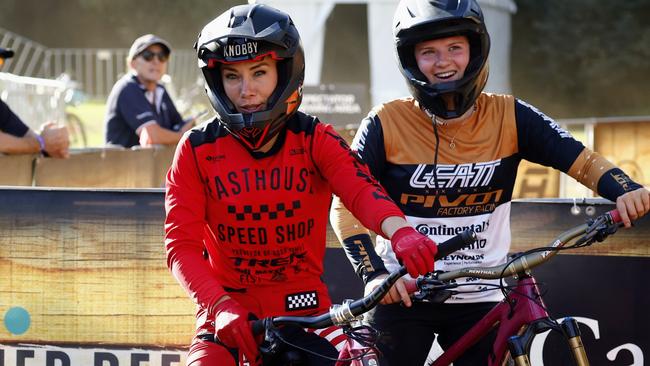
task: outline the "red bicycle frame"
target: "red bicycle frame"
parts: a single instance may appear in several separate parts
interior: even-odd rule
[[[519,361],[523,364],[528,364],[528,352],[534,335],[550,329],[555,330],[567,335],[571,347],[574,351],[574,357],[579,365],[582,360],[587,360],[579,336],[577,322],[571,318],[567,318],[560,324],[552,320],[547,312],[534,277],[528,275],[517,279],[517,283],[504,300],[498,304],[476,324],[433,362],[431,366],[441,366],[450,364],[465,352],[475,343],[496,326],[497,332],[493,348],[493,353],[488,362],[489,366],[504,364],[507,350],[518,364],[517,358],[526,358]],[[578,347],[573,347],[576,342]],[[580,355],[575,355],[577,351]]]
[[[493,327],[499,325],[493,349],[496,360],[489,360],[488,365],[496,365],[495,361],[502,362],[507,348],[507,339],[513,334],[519,333],[520,329],[526,325],[539,319],[545,319],[549,317],[545,310],[534,278],[530,277],[518,280],[517,285],[507,298],[498,304],[476,324],[441,355],[432,365],[434,366],[449,365],[480,339],[486,335]],[[530,299],[538,299],[539,303]]]

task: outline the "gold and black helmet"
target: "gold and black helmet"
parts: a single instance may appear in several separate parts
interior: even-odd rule
[[[460,117],[473,105],[485,86],[488,78],[488,57],[490,46],[490,41],[481,8],[476,0],[401,0],[397,8],[393,20],[394,45],[399,67],[414,98],[430,113],[445,119]],[[467,36],[470,46],[470,59],[463,76],[460,80],[430,84],[416,63],[414,51],[415,45],[424,41],[457,35]],[[443,95],[453,98],[453,109],[449,109]]]

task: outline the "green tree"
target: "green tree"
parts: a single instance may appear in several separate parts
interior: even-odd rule
[[[228,8],[245,1],[225,0],[216,1],[202,0],[194,0],[190,2],[167,0],[50,0],[46,1],[30,0],[3,0],[0,4],[0,25],[4,28],[50,47],[69,48],[128,48],[136,37],[146,33],[155,33],[170,41],[173,47],[187,49],[191,48],[202,26]]]
[[[557,118],[568,118],[598,116],[650,115],[650,61],[650,28],[647,24],[647,16],[650,12],[650,2],[646,0],[608,1],[589,0],[518,0],[518,13],[513,17],[512,79],[514,95],[533,103]]]

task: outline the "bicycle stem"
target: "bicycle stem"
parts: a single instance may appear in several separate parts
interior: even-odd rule
[[[347,301],[342,304],[333,304],[328,313],[313,317],[278,316],[272,318],[272,325],[277,326],[289,324],[297,324],[303,327],[312,328],[324,328],[333,325],[340,325],[348,323],[360,315],[375,307],[388,292],[392,286],[396,281],[407,273],[407,269],[402,265],[398,270],[392,273],[385,279],[368,295],[360,299],[353,301]],[[438,250],[436,256],[436,260],[447,255],[475,242],[476,240],[476,234],[472,229],[468,229],[444,242],[438,244]],[[253,326],[254,334],[259,334],[263,329],[261,322],[255,322]]]
[[[360,299],[350,302],[345,302],[339,305],[331,307],[329,313],[330,317],[337,326],[348,322],[375,307],[388,292],[395,282],[407,273],[407,268],[401,265],[398,270],[392,273],[385,279],[368,295]],[[476,234],[472,229],[468,229],[442,243],[438,244],[437,251],[435,258],[437,260],[475,242],[477,238]]]

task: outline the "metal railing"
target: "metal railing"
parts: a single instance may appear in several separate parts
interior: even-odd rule
[[[0,98],[11,107],[11,108],[21,119],[26,124],[32,129],[37,131],[42,123],[49,121],[54,121],[63,123],[65,118],[65,101],[66,83],[62,81],[39,78],[20,76],[8,73],[0,72]]]
[[[14,58],[7,59],[2,71],[16,75],[47,79],[56,79],[62,74],[67,74],[76,82],[81,90],[89,97],[95,99],[103,99],[107,97],[113,85],[127,70],[126,59],[129,49],[99,48],[49,48],[39,43],[4,29],[0,27],[0,47],[13,49],[15,53]],[[173,50],[167,72],[172,81],[173,89],[178,90],[192,87],[199,76],[195,53],[191,50],[182,50]]]

